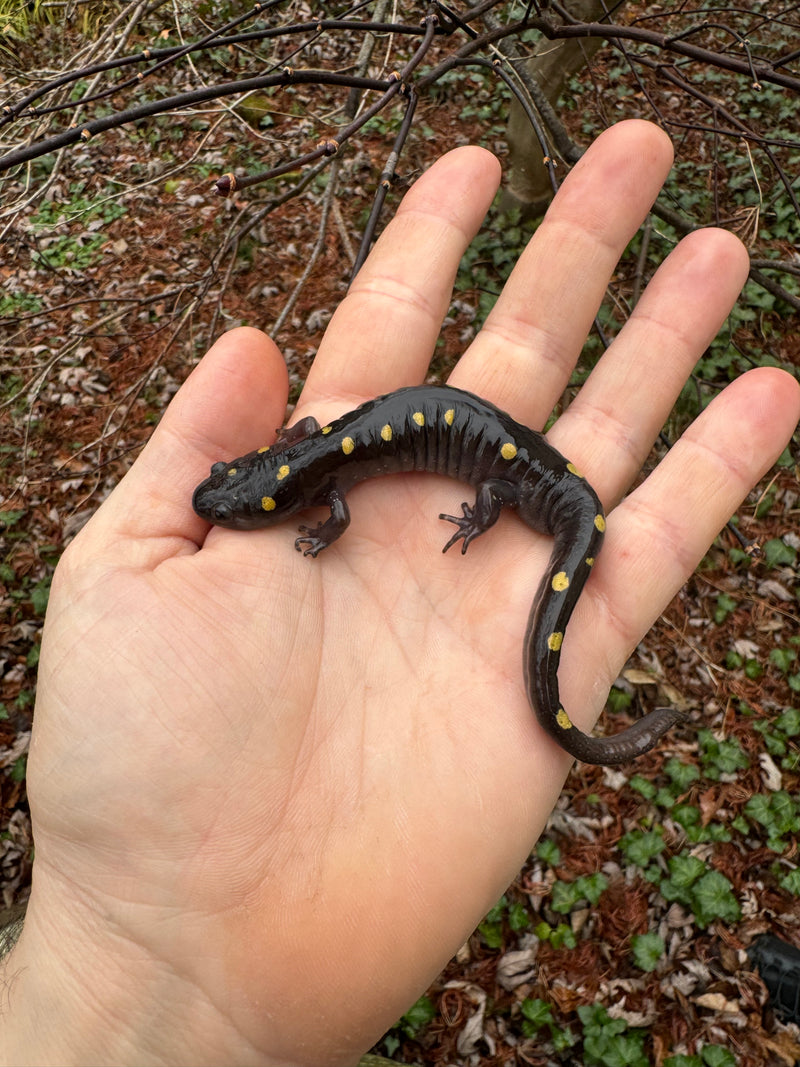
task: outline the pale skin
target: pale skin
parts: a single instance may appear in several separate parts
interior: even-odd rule
[[[56,574],[47,619],[28,776],[36,851],[32,898],[22,938],[6,963],[2,1025],[4,1062],[352,1065],[421,993],[518,872],[558,797],[572,761],[539,729],[522,688],[521,645],[527,612],[550,546],[510,514],[462,555],[439,551],[451,532],[437,514],[456,513],[471,491],[444,478],[402,475],[366,483],[349,494],[353,523],[342,539],[313,561],[294,551],[294,526],[245,533],[211,529],[190,510],[191,492],[213,463],[268,442],[284,419],[288,378],[278,348],[256,329],[225,333],[188,379],[131,471],[69,548]],[[560,674],[563,703],[579,726],[590,729],[622,664],[753,485],[775,461],[800,418],[800,390],[792,378],[772,368],[747,373],[722,392],[639,488],[625,496],[688,374],[725,319],[745,278],[748,256],[733,235],[710,228],[684,239],[665,261],[618,338],[548,437],[592,482],[609,512],[606,542],[565,638]],[[486,323],[449,378],[539,429],[561,396],[617,259],[648,210],[672,162],[669,141],[654,125],[628,121],[602,134],[570,175]],[[412,187],[330,325],[293,418],[311,414],[323,422],[380,393],[424,380],[461,254],[478,229],[500,179],[498,161],[480,148],[462,148],[443,157]]]

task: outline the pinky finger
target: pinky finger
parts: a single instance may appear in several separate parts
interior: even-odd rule
[[[785,447],[800,420],[800,385],[789,374],[769,367],[747,372],[724,390],[693,423],[652,474],[609,515],[607,538],[593,579],[602,604],[614,607],[610,630],[617,636],[609,649],[610,659],[622,662],[694,570],[710,544],[759,479],[768,471]]]

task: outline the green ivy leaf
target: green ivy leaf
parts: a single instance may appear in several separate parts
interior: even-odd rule
[[[776,666],[781,673],[785,674],[789,673],[796,658],[797,654],[793,649],[775,648],[769,652],[769,660],[772,665]]]
[[[701,761],[705,775],[713,780],[718,780],[722,774],[730,774],[740,769],[746,769],[749,765],[749,759],[739,743],[735,738],[717,739],[710,730],[702,729],[698,734],[701,756]]]
[[[669,858],[668,867],[670,871],[670,881],[681,891],[689,889],[707,870],[705,863],[698,858],[690,855],[680,854]]]
[[[649,973],[655,970],[664,954],[665,946],[663,939],[654,933],[647,933],[640,935],[633,935],[631,939],[631,946],[635,963],[642,970]]]
[[[696,781],[700,776],[700,772],[697,766],[692,763],[685,763],[673,757],[667,761],[664,768],[667,774],[671,779],[678,793],[683,793],[687,791],[692,782]]]
[[[548,939],[553,948],[558,949],[564,947],[568,949],[574,949],[577,945],[577,938],[570,926],[564,923],[560,923],[556,929],[551,931]]]
[[[666,847],[661,828],[650,831],[633,830],[624,835],[620,842],[619,846],[628,861],[641,868],[647,867]]]
[[[423,994],[402,1017],[400,1023],[401,1027],[408,1037],[414,1039],[432,1020],[436,1014],[436,1010],[429,997]]]
[[[521,1005],[521,1013],[528,1022],[533,1033],[537,1031],[542,1027],[546,1025],[550,1025],[554,1023],[551,1006],[541,999],[535,998],[526,998]]]
[[[566,914],[570,912],[580,898],[580,894],[576,882],[570,883],[558,880],[554,883],[552,889],[551,908],[559,914]]]
[[[797,868],[788,872],[779,882],[780,886],[796,896],[800,896],[800,869]]]
[[[648,779],[641,775],[637,774],[632,776],[628,784],[645,798],[651,801],[656,794],[657,790],[656,786]]]
[[[478,931],[489,949],[500,949],[503,944],[502,924],[498,923],[490,923],[485,921],[479,925]]]
[[[536,847],[536,854],[538,858],[551,866],[555,866],[559,864],[561,857],[561,852],[558,846],[550,839],[544,838],[539,841]]]
[[[7,510],[0,510],[0,527],[11,528],[25,515],[25,511],[20,509],[9,509]]]
[[[736,1067],[736,1058],[730,1050],[722,1046],[714,1044],[705,1046],[702,1051],[702,1058],[703,1064],[707,1067]]]
[[[699,926],[704,927],[714,920],[719,919],[729,922],[737,921],[741,914],[741,910],[733,892],[733,888],[729,880],[720,872],[712,870],[701,878],[693,890],[694,913]]]
[[[600,872],[595,872],[594,874],[581,877],[577,880],[577,884],[582,895],[590,904],[595,905],[604,891],[608,888],[608,878]]]
[[[763,551],[764,558],[768,567],[793,566],[796,559],[796,551],[780,539],[771,539],[764,544]]]
[[[530,917],[525,907],[521,902],[518,901],[511,904],[508,910],[508,917],[509,925],[516,933],[527,929],[530,924]]]
[[[51,581],[51,577],[49,575],[37,582],[31,591],[31,603],[35,614],[40,617],[44,617],[49,597]]]
[[[716,599],[716,607],[714,613],[714,620],[717,625],[722,624],[730,613],[731,613],[737,608],[737,602],[733,597],[726,593],[722,593]]]

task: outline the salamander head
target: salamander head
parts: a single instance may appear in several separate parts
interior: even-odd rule
[[[226,528],[243,530],[277,525],[304,506],[294,484],[286,453],[271,453],[266,450],[247,455],[229,463],[217,462],[212,466],[210,475],[194,491],[192,503],[195,512],[206,521]]]

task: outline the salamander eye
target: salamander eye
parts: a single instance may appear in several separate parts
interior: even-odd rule
[[[225,472],[228,468],[228,464],[223,461],[219,461],[214,463],[211,467],[210,471],[211,475],[216,475]]]
[[[225,503],[220,503],[213,508],[214,521],[224,521],[230,518],[232,514],[232,510],[231,506]]]

